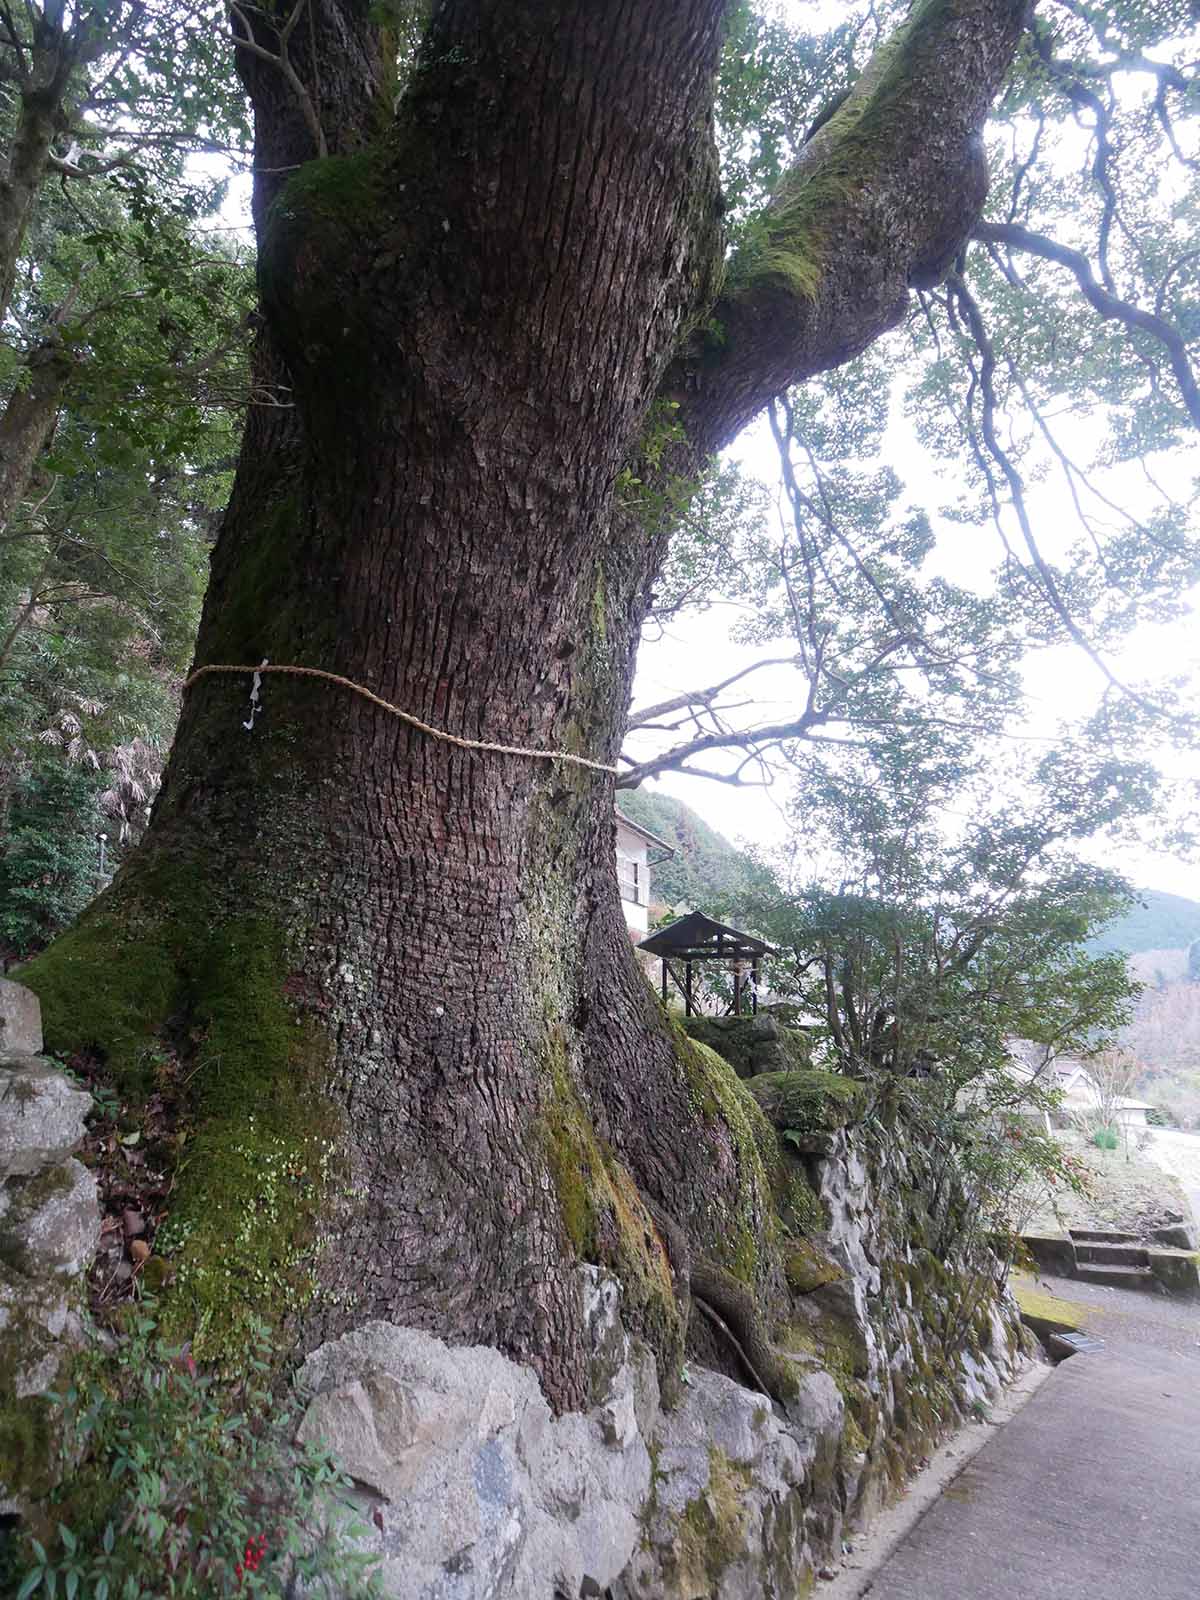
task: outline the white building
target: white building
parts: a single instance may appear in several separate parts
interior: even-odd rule
[[[643,939],[649,932],[648,911],[651,894],[650,874],[652,866],[675,855],[675,849],[646,829],[616,811],[616,869],[626,923],[632,938],[636,941]]]
[[[1105,1098],[1086,1065],[1074,1057],[1064,1055],[1047,1062],[1044,1048],[1029,1041],[1010,1039],[1011,1073],[1019,1083],[1036,1082],[1045,1087],[1058,1090],[1062,1094],[1056,1121],[1069,1124],[1078,1120],[1095,1121],[1103,1114]],[[1123,1095],[1112,1099],[1109,1109],[1117,1126],[1123,1130],[1147,1127],[1147,1114],[1152,1105]],[[1044,1113],[1035,1112],[1039,1121],[1044,1118],[1048,1132],[1051,1120]]]

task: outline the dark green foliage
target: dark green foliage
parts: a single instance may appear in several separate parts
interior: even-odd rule
[[[236,1382],[223,1386],[199,1371],[187,1349],[166,1345],[146,1309],[131,1305],[111,1354],[95,1350],[80,1359],[73,1384],[59,1400],[81,1458],[74,1472],[37,1515],[42,1538],[16,1536],[20,1596],[80,1595],[81,1600],[218,1600],[223,1597],[335,1591],[349,1600],[370,1600],[379,1590],[369,1571],[375,1560],[352,1547],[365,1529],[356,1521],[347,1491],[353,1486],[323,1448],[293,1442],[304,1409],[300,1396],[272,1394],[267,1383],[269,1350],[262,1328],[251,1331]]]
[[[93,770],[56,763],[33,769],[17,784],[9,803],[7,834],[0,849],[0,945],[16,956],[26,955],[42,946],[77,915],[96,890],[97,834],[107,821],[97,806],[103,778]]]

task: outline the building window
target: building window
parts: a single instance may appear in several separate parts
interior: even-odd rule
[[[641,904],[639,869],[639,865],[636,861],[617,855],[617,873],[622,898],[635,904]]]

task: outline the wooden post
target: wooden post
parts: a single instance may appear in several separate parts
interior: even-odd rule
[[[690,959],[685,962],[685,1016],[690,1018],[693,1014],[693,1007],[692,996],[693,992],[692,981],[692,963]]]
[[[751,1014],[756,1016],[758,1008],[758,993],[760,973],[760,960],[756,956],[752,963],[752,982],[751,1005]]]
[[[665,955],[661,962],[661,989],[662,1001],[665,1007],[668,1001],[668,964]]]
[[[733,1014],[736,1018],[741,1016],[742,978],[742,965],[741,961],[735,961],[733,967]]]

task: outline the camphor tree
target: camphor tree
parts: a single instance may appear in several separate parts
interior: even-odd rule
[[[250,698],[249,676],[209,673],[193,680],[149,835],[108,892],[25,975],[42,996],[52,1045],[100,1051],[120,1082],[134,1084],[166,1047],[185,1056],[194,1127],[172,1196],[173,1315],[210,1355],[231,1352],[253,1307],[285,1313],[304,1345],[376,1316],[495,1346],[534,1366],[557,1407],[586,1401],[577,1261],[603,1261],[622,1278],[630,1321],[649,1335],[669,1376],[683,1344],[688,1284],[719,1310],[781,1393],[788,1374],[767,1343],[785,1294],[776,1247],[789,1222],[786,1174],[769,1128],[711,1061],[675,1036],[631,958],[611,866],[614,777],[640,626],[674,521],[707,460],[782,392],[853,358],[904,316],[913,289],[941,282],[977,221],[986,186],[980,134],[1028,24],[1024,0],[921,0],[857,72],[846,100],[804,141],[797,126],[772,144],[785,169],[728,260],[713,132],[714,89],[727,7],[718,0],[439,0],[422,26],[416,59],[396,68],[410,18],[351,0],[231,6],[237,65],[253,104],[261,330],[258,379],[292,385],[295,408],[252,408],[202,621],[196,665],[310,667],[338,674],[465,744],[430,735],[339,684],[278,672]],[[470,741],[564,753],[596,766],[471,748]]]

